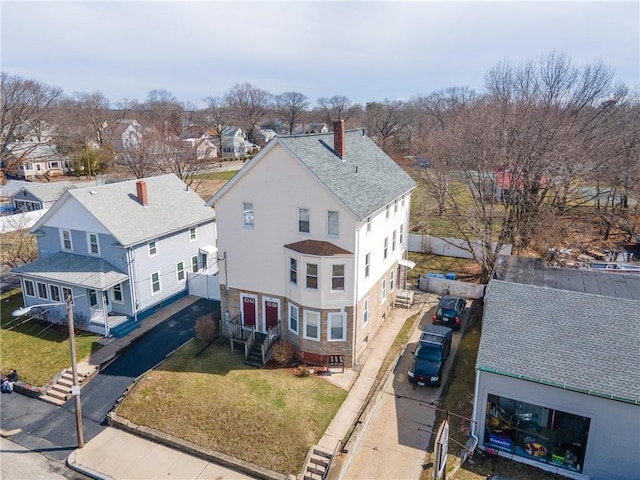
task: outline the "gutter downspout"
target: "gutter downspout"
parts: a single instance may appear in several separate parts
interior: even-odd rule
[[[134,310],[134,322],[137,323],[138,321],[138,306],[136,292],[136,285],[134,272],[133,265],[133,260],[132,258],[133,254],[133,250],[131,246],[127,251],[127,259],[130,281],[130,289],[132,306]]]
[[[480,370],[476,368],[476,373],[474,393],[474,399],[472,415],[472,419],[470,427],[470,435],[473,441],[469,449],[473,453],[479,442],[479,439],[476,432],[476,428],[477,424],[475,420],[476,420],[478,400],[479,378]]]
[[[359,288],[360,282],[358,281],[359,271],[359,251],[360,253],[359,236],[361,227],[356,230],[356,250],[355,273],[354,278],[356,279],[355,300],[354,310],[353,329],[353,365],[358,367],[358,354],[357,341],[358,319],[359,318],[358,311],[359,292]]]

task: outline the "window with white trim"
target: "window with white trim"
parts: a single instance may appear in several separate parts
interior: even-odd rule
[[[394,202],[394,214],[397,214],[398,210],[398,202],[397,198]]]
[[[313,289],[318,289],[318,264],[308,263],[306,265],[306,288]]]
[[[61,300],[60,294],[60,290],[59,286],[51,284],[49,286],[49,291],[51,300],[56,302],[60,302]]]
[[[393,293],[395,281],[395,272],[393,268],[389,276],[389,291]]]
[[[346,314],[341,312],[331,312],[328,314],[327,329],[327,341],[346,341]]]
[[[290,258],[290,266],[289,271],[290,279],[290,283],[297,285],[297,260],[293,258]]]
[[[399,238],[399,246],[402,250],[403,246],[403,235],[404,225],[400,225]]]
[[[385,261],[388,257],[388,249],[389,237],[385,237],[384,242],[383,254],[383,258]]]
[[[382,279],[381,288],[381,297],[383,304],[387,299],[387,289],[386,278],[384,278]]]
[[[401,205],[404,210],[405,204],[405,195],[403,195],[401,201]]]
[[[156,241],[150,241],[152,242],[148,242],[148,253],[149,257],[152,257],[157,255],[158,253],[158,246]]]
[[[332,265],[331,290],[334,291],[344,291],[345,287],[345,264],[340,264],[338,265]]]
[[[61,230],[61,239],[62,249],[68,251],[73,251],[73,244],[72,240],[71,231],[69,230]]]
[[[397,232],[395,229],[392,234],[392,252],[395,252],[396,248],[396,240]]]
[[[243,202],[243,223],[244,227],[249,228],[254,228],[254,210],[253,203],[249,202]]]
[[[198,255],[195,255],[191,257],[191,268],[193,273],[195,273],[197,272],[199,268]]]
[[[315,311],[311,311],[305,310],[304,313],[303,337],[307,339],[319,341],[320,339],[320,313]]]
[[[332,236],[337,237],[339,234],[339,211],[328,211],[327,218],[327,232],[328,236]]]
[[[88,294],[89,304],[91,308],[98,308],[98,300],[97,291],[94,289],[90,289],[89,291],[88,289]]]
[[[195,227],[191,227],[189,230],[189,238],[190,242],[197,240],[197,228]]]
[[[100,253],[99,245],[98,234],[92,233],[87,233],[87,240],[89,253],[93,255],[99,255]]]
[[[363,324],[367,325],[369,318],[369,298],[366,298],[363,302]]]
[[[71,289],[67,287],[62,287],[63,301],[67,302],[67,299],[71,299],[71,303],[74,304],[73,294],[72,289]]]
[[[44,283],[40,282],[36,282],[37,287],[38,297],[42,299],[48,299],[47,285]]]
[[[372,229],[371,218],[372,217],[367,217],[366,222],[366,229],[367,233],[370,233]]]
[[[385,209],[385,218],[388,219],[390,218],[390,205],[387,205]]]
[[[298,335],[299,321],[299,308],[295,305],[289,303],[289,330]]]
[[[154,272],[150,275],[151,289],[152,295],[157,293],[160,292],[161,288],[160,280],[160,276],[159,272]]]
[[[310,233],[310,213],[308,208],[298,208],[298,233]]]
[[[368,278],[370,274],[370,253],[367,253],[365,256],[365,278]]]
[[[26,295],[31,297],[35,297],[35,289],[33,281],[24,279],[24,283],[25,293]]]
[[[112,293],[112,298],[114,302],[119,303],[123,303],[123,297],[122,284],[118,284],[113,286]]]
[[[180,283],[185,281],[186,275],[183,261],[181,261],[176,264],[176,272],[177,282]]]

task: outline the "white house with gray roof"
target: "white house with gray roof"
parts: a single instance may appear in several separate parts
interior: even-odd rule
[[[399,264],[406,256],[410,198],[416,183],[360,130],[344,132],[344,122],[336,122],[334,133],[276,137],[207,202],[216,207],[222,311],[228,313],[225,335],[232,336],[236,325],[264,334],[276,330],[295,347],[297,356],[311,363],[325,363],[329,357],[341,356],[347,366],[353,365],[383,322],[400,286]]]
[[[159,305],[166,304],[187,293],[189,273],[197,272],[214,273],[217,268],[214,211],[173,173],[144,179],[68,190],[29,231],[37,237],[40,259],[12,270],[21,276],[24,304],[29,306],[63,301],[69,294],[73,297],[75,322],[81,328],[108,336],[115,326],[124,321],[138,321]],[[64,318],[66,308],[47,308],[51,320]]]
[[[476,365],[476,389],[474,403],[475,432],[481,449],[572,478],[620,480],[637,479],[640,471],[640,276],[581,270],[550,268],[543,265],[541,260],[512,257],[501,257],[488,287],[483,318],[481,339]]]

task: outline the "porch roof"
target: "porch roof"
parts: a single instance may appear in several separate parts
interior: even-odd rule
[[[324,241],[308,240],[302,241],[284,245],[284,247],[302,254],[321,256],[347,255],[351,255],[352,253],[332,243]]]
[[[129,276],[122,272],[108,262],[100,258],[73,254],[64,252],[60,252],[48,256],[37,261],[17,267],[11,271],[21,275],[39,280],[100,290],[105,290],[127,280]]]

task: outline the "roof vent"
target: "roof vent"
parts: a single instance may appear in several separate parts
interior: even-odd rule
[[[92,190],[89,192],[92,196],[97,194],[98,193],[94,190]]]

